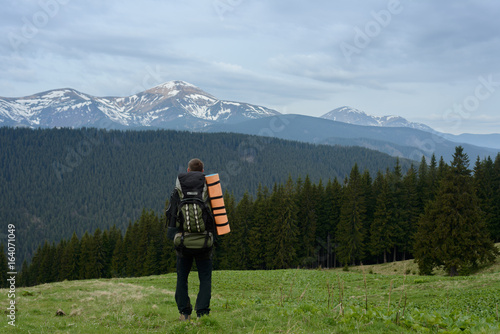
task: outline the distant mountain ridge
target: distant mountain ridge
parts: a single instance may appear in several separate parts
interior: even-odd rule
[[[231,132],[255,135],[261,135],[283,139],[319,144],[347,146],[359,146],[375,150],[394,156],[402,157],[418,161],[424,156],[429,160],[434,153],[438,159],[441,155],[446,161],[450,161],[458,143],[437,136],[433,133],[406,127],[380,127],[356,125],[317,117],[289,114],[283,114],[270,117],[251,120],[235,124],[215,124],[205,127],[202,131],[211,132]],[[489,156],[494,158],[500,150],[475,146],[465,143],[461,143],[467,153],[474,160],[478,155],[482,158]]]
[[[471,134],[465,133],[460,135],[446,134],[441,134],[442,137],[451,141],[458,143],[468,143],[473,145],[485,147],[500,150],[500,133],[486,134]]]
[[[355,125],[385,127],[402,127],[415,129],[431,133],[437,137],[441,137],[452,142],[460,144],[465,143],[481,147],[500,149],[500,134],[466,134],[456,135],[444,133],[441,133],[422,123],[408,121],[404,118],[400,116],[389,115],[380,117],[371,115],[369,115],[363,111],[348,106],[344,106],[335,109],[321,116],[322,118]]]
[[[347,106],[334,109],[320,117],[279,117],[286,116],[273,109],[247,103],[221,100],[193,85],[183,81],[170,81],[139,93],[125,97],[96,97],[69,88],[52,90],[20,98],[0,98],[0,126],[43,128],[65,127],[72,128],[92,127],[110,129],[170,129],[196,131],[220,131],[272,136],[293,140],[333,145],[354,146],[361,146],[387,153],[391,155],[417,159],[419,155],[429,156],[433,153],[447,157],[453,153],[454,146],[462,143],[489,148],[485,150],[469,149],[470,156],[492,154],[500,149],[500,134],[486,135],[455,135],[439,133],[425,124],[412,122],[398,116],[372,116],[363,111]],[[276,125],[265,126],[270,122],[274,122],[277,118],[291,121],[295,130],[276,134]],[[351,133],[340,135],[335,132],[345,128],[339,124],[349,124],[356,127],[347,127]],[[403,129],[424,132],[416,135]],[[261,122],[250,122],[253,120],[264,120]],[[300,119],[302,123],[293,123]],[[258,123],[261,128],[255,128]]]
[[[388,115],[379,117],[366,114],[365,112],[348,106],[344,106],[335,109],[321,116],[323,118],[345,123],[367,126],[394,127],[406,127],[431,132],[435,130],[426,125],[421,123],[411,122],[400,116]]]
[[[152,127],[174,129],[190,129],[201,128],[209,124],[218,122],[225,123],[236,123],[244,120],[276,115],[280,112],[264,107],[245,103],[220,100],[193,85],[183,81],[170,81],[137,94],[126,97],[95,97],[69,88],[53,90],[19,98],[0,98],[0,125],[15,126],[46,127],[66,127],[77,128],[81,127],[118,128]]]

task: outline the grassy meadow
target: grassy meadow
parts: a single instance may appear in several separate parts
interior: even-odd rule
[[[471,276],[449,277],[438,271],[434,276],[419,276],[412,260],[373,266],[352,267],[347,271],[338,269],[255,271],[213,271],[213,290],[210,316],[180,323],[174,298],[176,273],[148,277],[69,281],[16,289],[16,312],[15,327],[8,324],[8,290],[1,289],[0,306],[4,314],[0,327],[1,333],[259,333],[500,333],[500,259],[492,267],[482,268]],[[190,294],[194,303],[198,287],[196,271],[190,274]],[[55,315],[59,310],[66,315]]]

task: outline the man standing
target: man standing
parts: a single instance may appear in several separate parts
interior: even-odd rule
[[[189,320],[193,310],[188,293],[188,278],[194,259],[197,267],[200,284],[195,306],[195,310],[198,317],[209,314],[210,310],[212,266],[212,249],[215,224],[208,201],[207,185],[205,179],[203,162],[199,159],[191,159],[188,164],[187,173],[180,173],[177,178],[175,188],[172,193],[166,213],[168,228],[167,237],[173,241],[176,247],[177,257],[177,281],[175,297],[179,312],[181,321]]]

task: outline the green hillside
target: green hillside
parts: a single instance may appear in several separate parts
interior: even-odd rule
[[[231,192],[237,200],[246,192],[255,195],[259,184],[271,188],[276,183],[284,183],[290,175],[294,179],[308,175],[313,183],[337,179],[342,182],[356,162],[361,171],[368,170],[372,175],[381,170],[392,169],[396,162],[396,158],[374,151],[356,147],[324,146],[246,135],[223,133],[206,134],[163,130],[153,131],[112,131],[89,129],[17,129],[2,127],[0,131],[0,240],[5,241],[6,224],[15,224],[17,228],[18,259],[30,258],[36,249],[44,240],[58,241],[62,238],[69,239],[75,231],[80,238],[86,230],[92,233],[98,228],[105,229],[115,225],[124,232],[130,222],[139,218],[143,208],[152,209],[156,212],[161,213],[173,187],[177,173],[185,170],[187,162],[194,157],[200,157],[205,163],[207,173],[219,172],[224,190]],[[409,162],[402,159],[401,165],[404,171],[409,168]]]
[[[210,316],[188,322],[179,322],[174,296],[176,277],[174,273],[149,277],[69,281],[16,289],[15,296],[16,307],[14,327],[8,323],[11,319],[5,316],[0,326],[3,333],[239,333],[438,333],[500,333],[499,308],[500,272],[498,259],[492,272],[465,277],[423,276],[396,274],[377,274],[378,266],[373,267],[371,271],[345,272],[340,269],[334,270],[218,271],[213,272],[213,292]],[[190,296],[195,299],[198,286],[197,276],[195,272],[190,275]],[[0,307],[6,311],[9,304],[8,290],[1,289]],[[65,315],[55,315],[60,309]]]

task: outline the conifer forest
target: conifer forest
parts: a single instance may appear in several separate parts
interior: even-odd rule
[[[15,224],[22,249],[21,285],[27,286],[66,280],[154,275],[175,271],[175,252],[172,242],[166,238],[166,220],[164,212],[178,172],[183,171],[189,158],[198,157],[205,161],[206,173],[220,172],[231,230],[229,234],[217,237],[214,249],[214,269],[239,270],[333,267],[416,259],[421,274],[431,274],[434,268],[442,266],[451,276],[468,274],[481,265],[493,261],[498,252],[493,243],[500,242],[500,154],[495,157],[469,157],[460,145],[456,147],[452,162],[433,156],[418,162],[400,159],[362,148],[316,145],[232,134],[208,134],[171,131],[112,131],[89,129],[72,130],[68,129],[36,130],[0,128],[0,166],[2,233],[6,232],[7,224]],[[0,267],[7,267],[6,255],[1,253]]]

